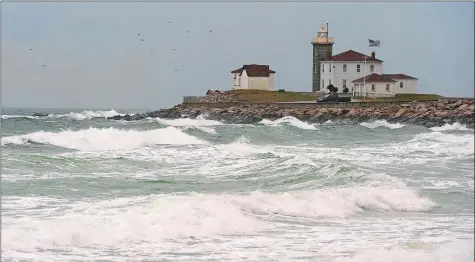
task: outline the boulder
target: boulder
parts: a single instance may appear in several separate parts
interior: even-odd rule
[[[50,114],[44,113],[33,113],[32,116],[37,117],[45,117],[49,115]]]

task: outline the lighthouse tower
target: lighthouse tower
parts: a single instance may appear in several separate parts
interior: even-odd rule
[[[317,37],[313,38],[311,43],[313,47],[313,57],[312,80],[312,92],[322,91],[325,87],[321,87],[320,72],[321,72],[320,63],[322,61],[327,61],[332,55],[332,49],[335,39],[328,37],[328,22],[326,28],[322,23],[321,30],[317,33]]]

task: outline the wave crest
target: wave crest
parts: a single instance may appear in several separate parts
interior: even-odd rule
[[[278,126],[282,124],[286,124],[302,129],[312,130],[316,130],[317,128],[313,125],[302,121],[292,116],[287,116],[280,118],[273,121],[272,120],[264,119],[259,123],[270,126]]]
[[[401,128],[405,126],[404,124],[396,123],[390,123],[385,120],[377,120],[373,122],[363,122],[359,124],[363,126],[372,129],[380,127],[385,127],[391,129],[397,129]]]
[[[455,131],[457,130],[462,131],[466,131],[473,130],[466,127],[466,126],[456,122],[457,123],[449,124],[447,123],[442,126],[438,127],[435,127],[429,128],[433,131],[443,132],[444,131]]]
[[[12,145],[25,145],[30,143],[47,144],[74,150],[85,151],[102,151],[126,149],[161,144],[173,144],[177,145],[190,144],[206,144],[207,142],[187,134],[177,128],[173,127],[143,131],[131,130],[124,130],[112,128],[92,128],[76,131],[68,130],[60,132],[47,132],[41,131],[23,135],[4,137],[1,138],[1,146]]]
[[[95,111],[85,110],[87,111],[77,112],[71,112],[67,114],[49,114],[46,116],[41,117],[41,116],[18,115],[1,115],[1,119],[9,119],[22,118],[33,119],[56,118],[68,118],[76,120],[82,120],[96,118],[103,118],[112,117],[118,115],[126,115],[122,113],[118,113],[116,110],[112,110],[104,111],[103,110]]]

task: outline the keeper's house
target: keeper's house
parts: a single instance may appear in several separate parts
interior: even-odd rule
[[[270,90],[274,90],[275,71],[271,70],[268,65],[249,64],[242,67],[238,69],[231,71],[232,77],[233,89],[251,89]]]
[[[313,49],[312,88],[312,92],[328,92],[326,87],[331,84],[338,87],[338,92],[342,93],[345,88],[356,97],[360,97],[364,96],[371,97],[390,97],[396,94],[407,93],[416,93],[418,79],[404,74],[383,74],[383,61],[377,58],[375,52],[371,52],[370,56],[353,50],[349,50],[335,55],[333,55],[333,45],[335,42],[335,38],[328,38],[328,27],[322,25],[321,29],[312,41]]]

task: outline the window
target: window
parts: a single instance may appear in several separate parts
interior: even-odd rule
[[[343,85],[342,83],[343,88],[346,88],[346,79],[343,79]]]
[[[343,64],[343,72],[346,72],[347,70],[347,65],[345,64]]]
[[[317,73],[318,71],[318,67],[316,64],[314,67],[314,73]]]
[[[330,63],[329,67],[329,71],[330,73],[332,69],[332,65]]]
[[[331,85],[331,79],[329,79],[329,85]]]
[[[358,63],[356,71],[357,72],[359,73],[360,71],[360,65]]]
[[[390,92],[390,85],[388,84],[386,84],[386,91],[389,92]]]
[[[321,79],[321,89],[325,90],[323,89],[325,89],[324,80],[325,79]]]
[[[324,72],[324,64],[322,64],[322,72]]]
[[[400,88],[403,88],[403,82],[400,82]]]
[[[374,71],[374,65],[370,65],[370,72],[373,73]]]
[[[375,89],[375,85],[373,83],[371,86],[371,89],[374,93]]]

